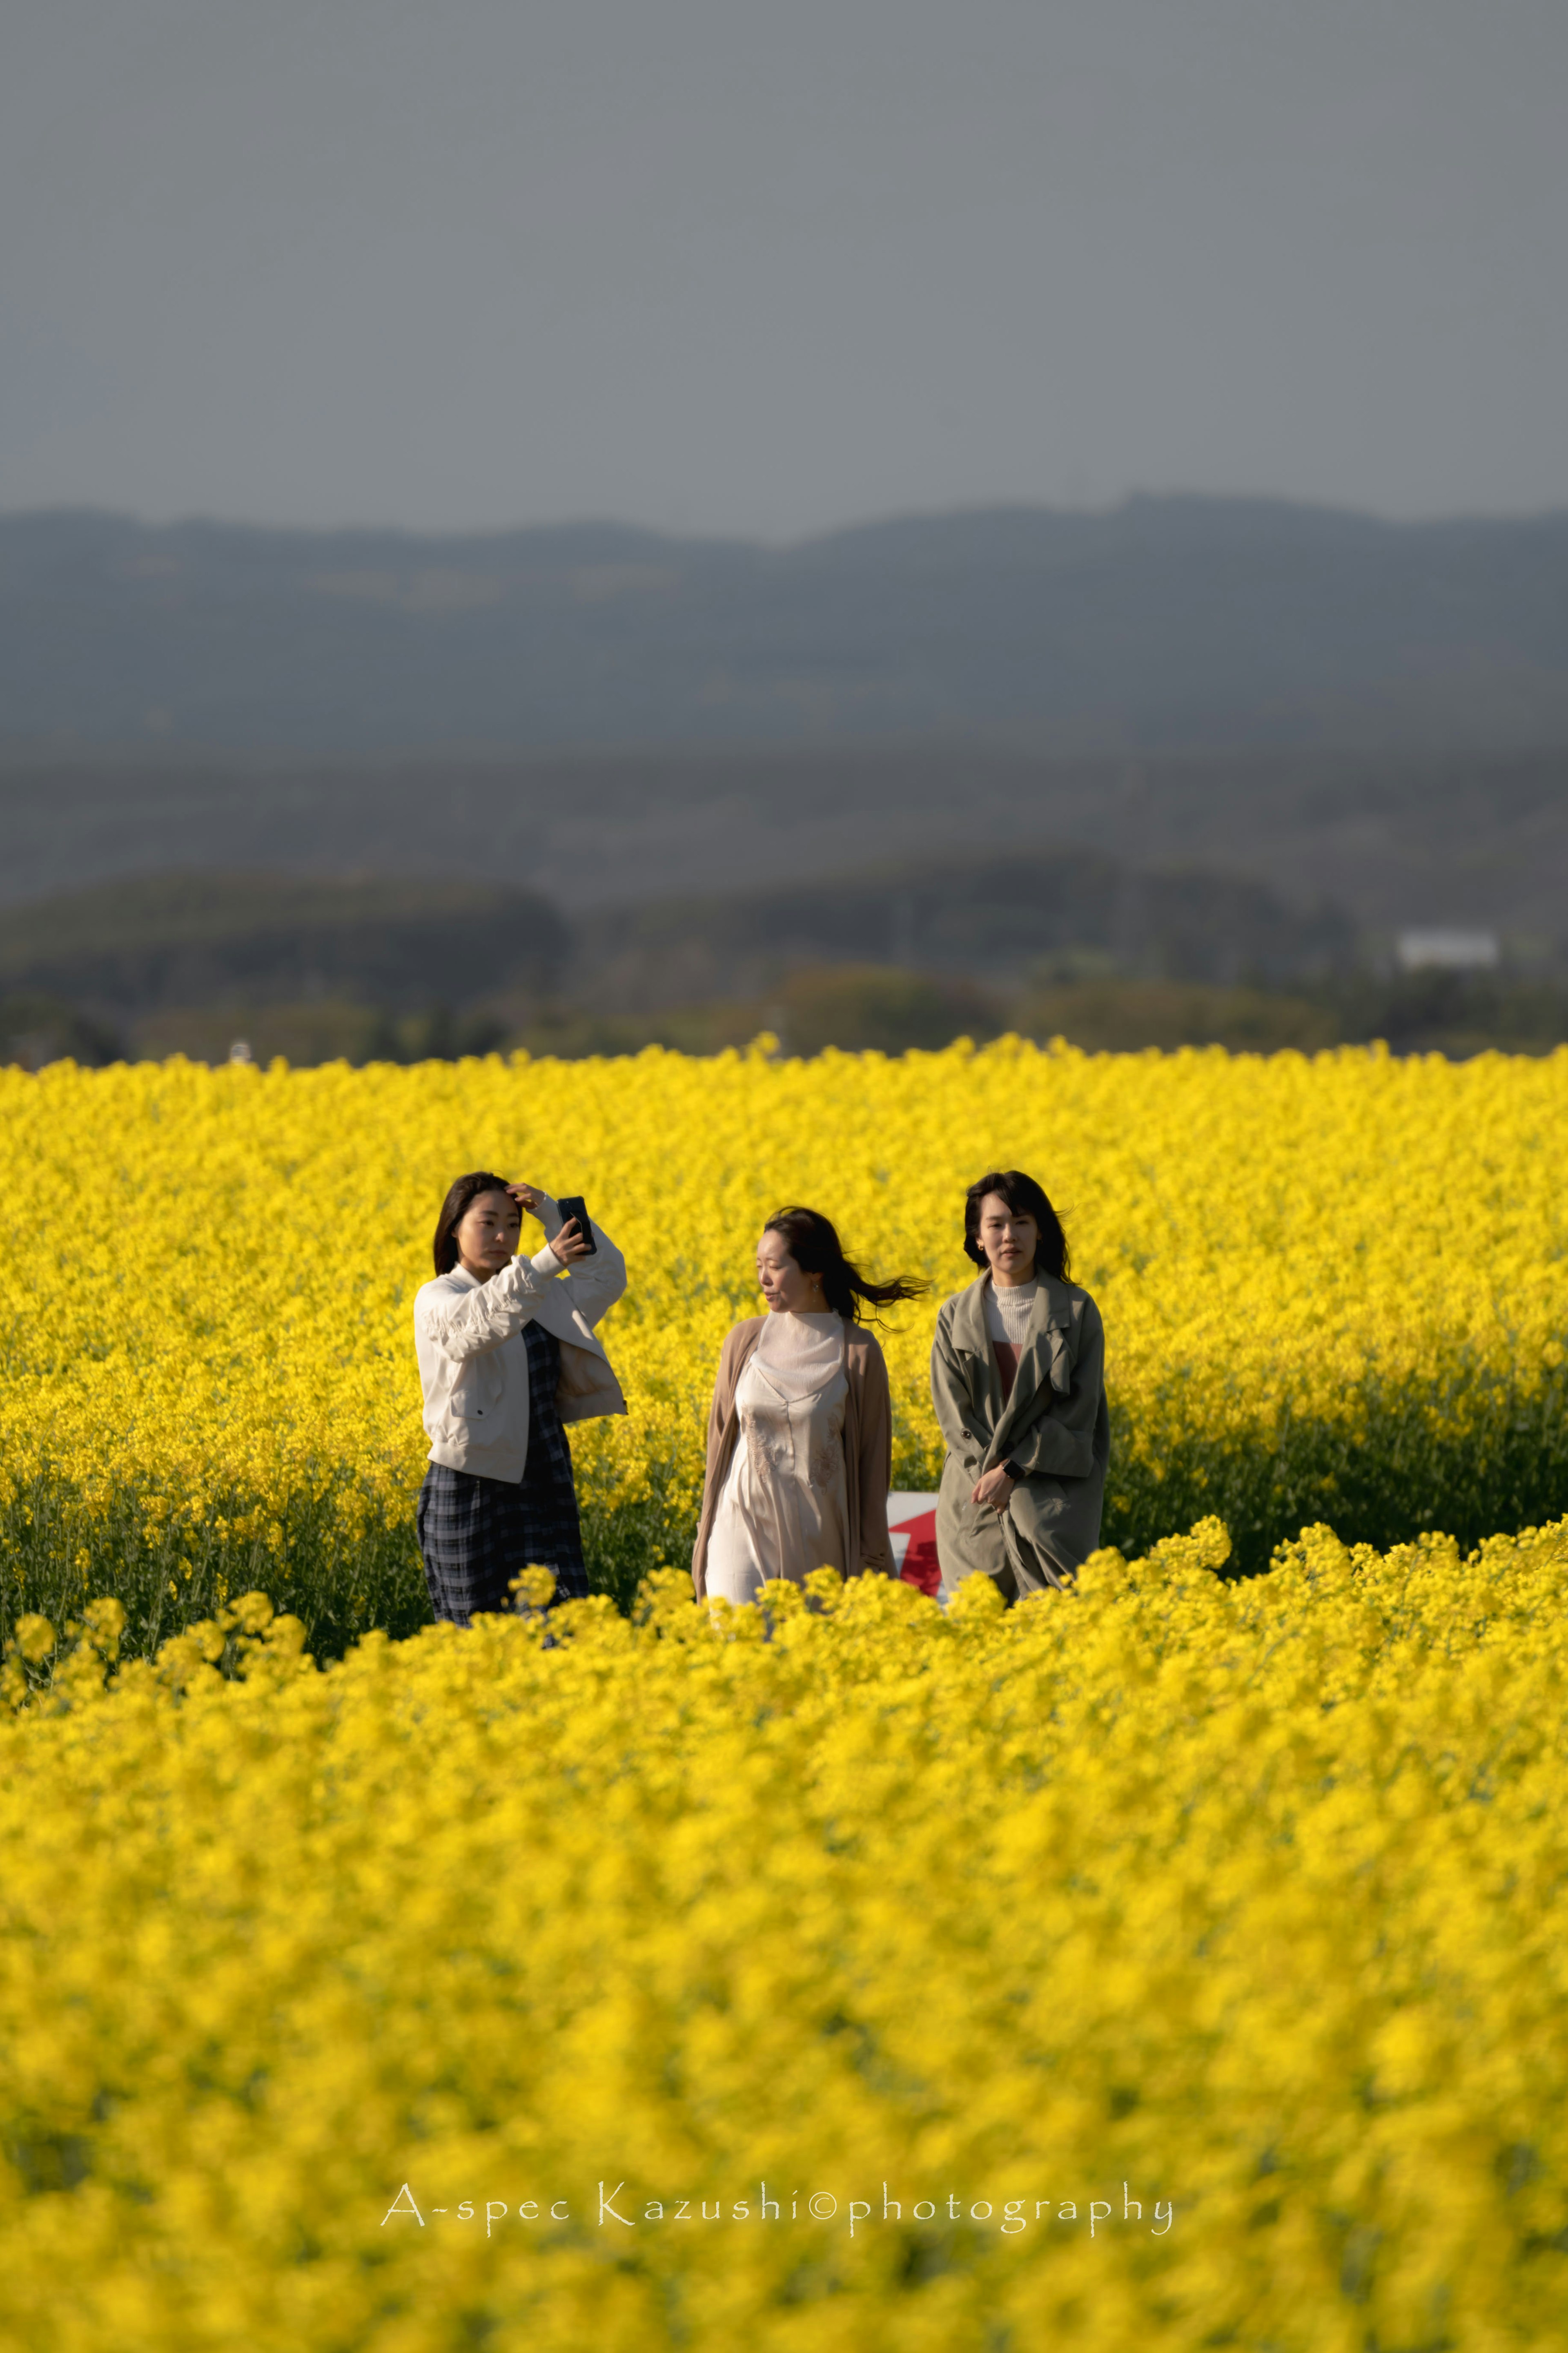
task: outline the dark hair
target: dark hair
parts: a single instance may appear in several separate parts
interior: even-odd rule
[[[768,1219],[763,1230],[779,1233],[785,1240],[794,1260],[802,1271],[820,1276],[828,1310],[857,1322],[861,1320],[861,1305],[882,1306],[914,1298],[930,1286],[903,1277],[883,1283],[869,1282],[846,1256],[837,1230],[826,1215],[798,1205],[782,1209]]]
[[[487,1191],[506,1192],[508,1180],[490,1172],[478,1171],[459,1176],[450,1187],[441,1210],[434,1238],[434,1261],[437,1276],[451,1271],[459,1256],[455,1231],[474,1199]]]
[[[1022,1171],[992,1171],[970,1186],[965,1198],[963,1246],[966,1255],[984,1270],[989,1263],[978,1239],[983,1201],[988,1194],[998,1194],[1014,1214],[1034,1216],[1040,1232],[1036,1256],[1036,1270],[1062,1282],[1068,1279],[1070,1260],[1067,1238],[1058,1215],[1038,1182]]]

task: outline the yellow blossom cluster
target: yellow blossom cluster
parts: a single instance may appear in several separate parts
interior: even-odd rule
[[[973,1273],[960,1249],[963,1187],[993,1164],[1035,1173],[1066,1215],[1075,1271],[1103,1309],[1114,1425],[1106,1539],[1140,1546],[1209,1511],[1223,1514],[1248,1567],[1310,1519],[1383,1544],[1435,1525],[1466,1537],[1550,1515],[1568,1500],[1562,1335],[1568,1329],[1568,1196],[1562,1184],[1568,1055],[1452,1063],[1352,1049],[1321,1054],[1093,1056],[1013,1040],[900,1058],[829,1053],[806,1063],[753,1052],[564,1062],[518,1058],[359,1070],[157,1065],[0,1073],[0,1631],[25,1608],[59,1615],[111,1588],[126,1599],[138,1645],[261,1584],[329,1649],[371,1623],[410,1628],[425,1608],[408,1507],[425,1457],[409,1314],[447,1183],[476,1165],[582,1194],[627,1254],[631,1285],[604,1329],[632,1412],[574,1433],[595,1579],[626,1599],[649,1560],[679,1561],[693,1522],[711,1375],[728,1325],[755,1309],[753,1247],[764,1216],[789,1200],[826,1209],[868,1271],[921,1276],[933,1287],[885,1326],[895,1404],[896,1485],[931,1487],[941,1465],[926,1371],[936,1304]]]
[[[1460,1552],[1431,1536],[1379,1556],[1310,1529],[1264,1577],[1226,1581],[1226,1533],[1213,1520],[1134,1560],[1097,1554],[1074,1596],[1041,1595],[1005,1613],[986,1579],[963,1587],[948,1609],[883,1579],[770,1588],[761,1607],[699,1609],[679,1571],[656,1572],[626,1619],[604,1598],[394,1643],[374,1633],[322,1672],[258,1595],[115,1671],[119,1605],[98,1602],[67,1643],[35,1612],[17,1624],[0,1739],[0,2333],[31,2353],[948,2353],[1069,2343],[1093,2353],[1366,2353],[1366,2348],[1557,2348],[1568,2303],[1568,1523]]]

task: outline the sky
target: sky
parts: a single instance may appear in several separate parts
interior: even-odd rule
[[[1406,517],[1568,508],[1568,7],[1563,0],[0,0],[0,511],[92,503],[161,520],[203,514],[271,523],[470,529],[591,518],[782,542],[871,517],[1007,501],[1100,508],[1138,491],[1279,495]]]

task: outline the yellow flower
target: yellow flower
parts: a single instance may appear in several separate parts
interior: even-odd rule
[[[830,1576],[746,1608],[696,1608],[680,1572],[656,1572],[626,1619],[599,1599],[391,1642],[374,1633],[321,1672],[259,1595],[118,1669],[112,1609],[0,1726],[0,2268],[13,2337],[40,2352],[202,2353],[339,2345],[658,2348],[949,2348],[1061,2337],[1096,2352],[1558,2343],[1568,2284],[1568,1522],[1460,1551],[1429,1535],[1381,1555],[1309,1527],[1266,1577],[1223,1582],[1229,1534],[1213,1518],[1142,1556],[1097,1555],[1078,1590],[1003,1609],[983,1578],[942,1609],[907,1586]]]
[[[724,1331],[756,1308],[752,1250],[763,1219],[790,1198],[822,1206],[870,1271],[924,1276],[933,1290],[882,1326],[893,1391],[897,1484],[930,1488],[941,1466],[926,1372],[936,1304],[973,1273],[960,1248],[963,1188],[989,1165],[1028,1167],[1065,1211],[1076,1273],[1103,1309],[1114,1429],[1105,1537],[1135,1553],[1205,1514],[1226,1520],[1246,1568],[1326,1511],[1354,1537],[1388,1544],[1424,1525],[1474,1539],[1555,1508],[1562,1492],[1568,1220],[1559,1174],[1568,1105],[1568,1057],[1395,1060],[1381,1052],[1098,1056],[1006,1040],[900,1059],[829,1053],[806,1065],[752,1053],[560,1063],[517,1057],[405,1069],[210,1070],[191,1063],[0,1073],[5,1366],[0,1377],[0,1629],[27,1601],[62,1623],[96,1589],[122,1595],[136,1649],[221,1607],[220,1587],[265,1586],[331,1648],[369,1622],[409,1631],[426,1610],[410,1513],[425,1455],[410,1322],[441,1194],[461,1167],[490,1164],[586,1198],[627,1254],[631,1286],[603,1328],[632,1411],[573,1432],[595,1581],[626,1602],[651,1562],[682,1560],[694,1524],[710,1383]],[[101,1170],[107,1233],[80,1234],[55,1214],[62,1170]]]

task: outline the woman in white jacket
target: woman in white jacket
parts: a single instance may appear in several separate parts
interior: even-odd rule
[[[477,1612],[511,1609],[510,1581],[531,1564],[553,1569],[558,1598],[581,1598],[587,1587],[565,1422],[627,1409],[594,1325],[626,1289],[625,1259],[597,1226],[590,1225],[595,1249],[541,1189],[480,1171],[459,1177],[449,1189],[435,1233],[436,1279],[418,1291],[413,1310],[430,1455],[416,1512],[417,1533],[435,1616],[465,1626]],[[517,1255],[525,1209],[543,1224],[547,1244],[529,1261]]]

